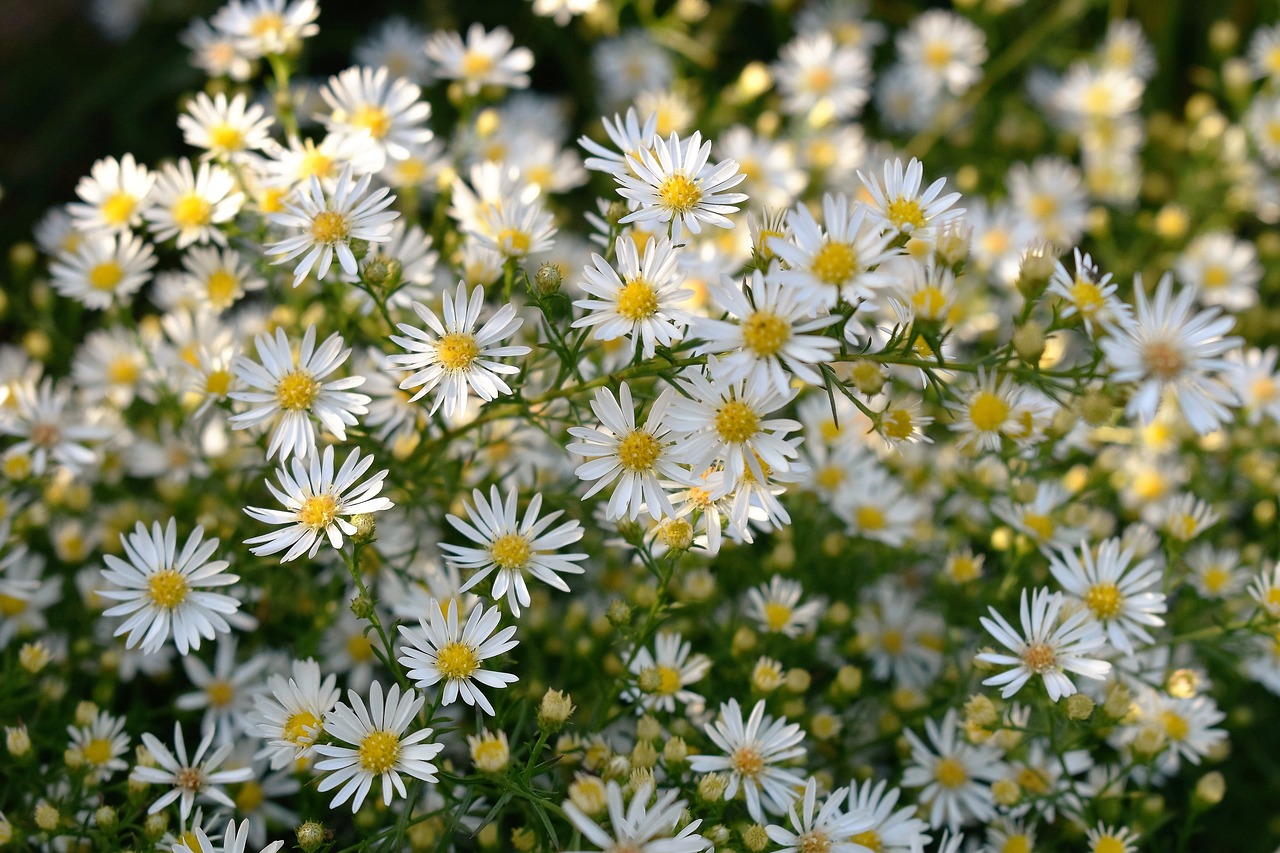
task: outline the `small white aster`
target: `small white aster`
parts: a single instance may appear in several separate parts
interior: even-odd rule
[[[563,805],[565,815],[584,839],[600,850],[615,853],[695,853],[715,847],[710,841],[696,832],[702,820],[687,821],[687,805],[676,790],[661,791],[652,805],[648,803],[655,792],[652,780],[641,783],[632,793],[629,806],[624,806],[622,790],[616,781],[608,780],[604,790],[612,832],[606,832],[571,800],[566,800]],[[591,853],[584,850],[565,853]]]
[[[128,304],[129,298],[148,282],[156,262],[153,247],[139,236],[126,233],[97,232],[84,235],[74,251],[60,255],[49,265],[53,288],[61,295],[72,298],[93,309],[105,309],[114,304]]]
[[[429,39],[425,47],[426,54],[433,61],[435,74],[440,78],[460,81],[466,94],[471,97],[478,94],[482,86],[489,85],[513,88],[526,88],[531,80],[527,73],[534,65],[533,52],[526,47],[515,47],[511,32],[504,27],[497,27],[488,33],[480,23],[472,23],[467,32],[465,42],[458,33],[451,31],[439,31]]]
[[[870,207],[873,218],[897,232],[924,239],[932,235],[937,226],[963,215],[965,209],[953,207],[962,197],[956,192],[943,195],[946,179],[939,178],[922,191],[923,167],[919,160],[912,158],[905,168],[899,158],[884,162],[883,176],[858,174],[874,202]]]
[[[845,807],[847,789],[842,787],[831,792],[821,806],[817,807],[817,781],[811,776],[806,783],[799,813],[794,802],[788,812],[790,827],[771,823],[766,828],[768,838],[781,847],[778,853],[811,853],[816,850],[828,853],[861,853],[864,848],[850,837],[871,828],[875,823],[869,811],[847,811]]]
[[[401,77],[393,77],[388,69],[353,66],[332,77],[319,92],[332,111],[321,118],[339,148],[359,150],[368,171],[381,171],[388,161],[405,161],[433,139],[433,132],[425,126],[431,114],[430,104],[421,99],[421,87]]]
[[[661,631],[655,636],[652,653],[647,646],[639,648],[631,659],[629,671],[637,677],[650,670],[655,671],[659,681],[657,689],[646,691],[637,687],[629,688],[623,696],[636,703],[637,714],[651,710],[659,710],[674,713],[678,702],[691,716],[700,713],[705,701],[702,695],[686,689],[688,685],[699,682],[709,671],[713,662],[704,654],[692,654],[692,645],[677,633]]]
[[[320,735],[324,716],[332,710],[340,697],[336,684],[336,675],[331,674],[321,680],[320,666],[313,660],[293,661],[291,677],[286,680],[282,675],[272,674],[266,683],[271,695],[259,695],[256,700],[257,707],[251,719],[256,733],[266,742],[255,758],[269,759],[271,768],[277,770],[293,765],[297,762],[311,759],[313,745]]]
[[[667,140],[656,138],[652,150],[641,149],[638,156],[627,153],[627,163],[633,174],[615,176],[620,185],[619,194],[639,205],[638,209],[622,218],[620,222],[671,222],[673,239],[678,239],[686,228],[695,235],[701,233],[703,223],[725,228],[733,226],[726,215],[737,211],[737,204],[747,200],[746,194],[728,191],[745,180],[735,161],[729,159],[711,166],[708,162],[712,146],[711,142],[702,143],[701,133],[695,132],[683,143],[674,131]]]
[[[214,736],[212,729],[205,734],[189,760],[181,726],[174,723],[174,747],[172,751],[149,732],[142,735],[143,743],[156,761],[156,766],[135,766],[130,779],[151,784],[172,785],[171,789],[165,793],[150,806],[147,814],[156,814],[176,800],[180,802],[180,819],[185,822],[190,814],[197,798],[202,802],[212,802],[230,809],[235,809],[235,802],[219,787],[224,784],[249,781],[255,774],[251,766],[230,770],[217,770],[233,751],[233,744],[224,744],[206,756]]]
[[[1149,644],[1155,642],[1146,628],[1164,626],[1164,620],[1159,616],[1167,610],[1166,596],[1161,589],[1165,573],[1155,559],[1150,558],[1135,562],[1133,547],[1123,547],[1120,538],[1111,538],[1097,545],[1096,554],[1088,542],[1078,549],[1063,550],[1050,560],[1050,571],[1069,596],[1081,603],[1101,625],[1111,646],[1129,656],[1135,652],[1134,640]]]
[[[266,109],[260,104],[248,105],[245,93],[236,94],[229,102],[225,93],[219,91],[213,98],[201,91],[187,106],[187,112],[179,116],[178,125],[183,131],[185,144],[205,150],[204,159],[244,161],[246,152],[265,149],[270,142],[269,129],[275,119],[264,115]]]
[[[481,668],[484,660],[503,654],[519,644],[513,637],[517,627],[512,625],[494,633],[501,620],[499,607],[475,607],[464,625],[460,627],[457,599],[449,600],[446,613],[440,602],[433,599],[427,610],[427,618],[419,620],[419,629],[401,625],[398,629],[405,640],[399,662],[410,669],[407,674],[420,688],[429,687],[443,681],[442,705],[450,705],[459,699],[491,716],[495,714],[494,708],[481,691],[480,686],[500,689],[518,680],[517,675]]]
[[[109,157],[94,162],[89,176],[81,178],[76,187],[76,194],[82,201],[66,206],[76,227],[81,232],[100,230],[124,234],[132,227],[139,225],[157,176],[142,164],[138,164],[132,154],[125,153],[119,160]]]
[[[689,757],[690,768],[696,773],[728,772],[729,780],[723,799],[732,800],[741,789],[746,798],[748,812],[754,821],[763,822],[765,810],[779,814],[790,806],[804,780],[792,772],[775,766],[804,756],[804,732],[798,724],[788,723],[785,717],[775,719],[765,714],[765,700],[758,701],[745,721],[736,698],[721,705],[719,718],[705,727],[706,734],[723,755],[695,755]]]
[[[166,164],[157,179],[144,214],[157,241],[163,241],[176,236],[176,247],[181,250],[194,243],[214,242],[226,246],[227,238],[217,226],[234,218],[244,202],[244,197],[233,174],[221,166],[207,162],[201,164],[197,173],[193,169],[190,160],[184,157],[176,165]]]
[[[202,827],[196,826],[193,831],[196,848],[190,846],[188,835],[184,835],[181,841],[173,845],[172,853],[246,853],[246,846],[249,842],[251,832],[249,819],[243,820],[237,829],[234,819],[228,821],[226,830],[220,846],[215,848]],[[275,841],[261,848],[257,853],[277,853],[284,844],[284,841]]]

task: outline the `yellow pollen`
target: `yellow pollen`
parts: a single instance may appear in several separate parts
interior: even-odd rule
[[[244,145],[244,137],[239,129],[229,124],[223,123],[211,127],[208,132],[211,149],[227,151],[237,151]]]
[[[348,637],[346,643],[346,650],[349,656],[354,662],[359,663],[367,662],[373,658],[373,648],[372,643],[364,634],[357,633]]]
[[[187,767],[179,770],[176,776],[175,783],[177,787],[187,791],[198,792],[203,787],[204,781],[203,773],[198,768],[192,767]]]
[[[1030,512],[1025,512],[1022,517],[1023,525],[1032,531],[1035,538],[1041,541],[1049,540],[1054,534],[1056,529],[1054,522],[1048,516]]]
[[[82,753],[85,759],[91,764],[99,767],[107,763],[112,757],[111,742],[104,738],[93,738],[84,746]]]
[[[618,443],[616,453],[622,466],[633,473],[646,473],[651,471],[662,452],[662,446],[649,432],[637,429],[630,432]]]
[[[237,277],[226,269],[219,269],[212,272],[206,281],[206,290],[210,303],[215,307],[222,308],[232,304],[240,282]]]
[[[313,176],[322,178],[330,176],[333,169],[333,162],[331,158],[315,148],[311,140],[307,140],[304,151],[299,164],[299,177],[305,179]]]
[[[947,757],[940,760],[935,769],[935,777],[944,788],[954,789],[963,786],[968,780],[967,772],[961,762],[953,757]]]
[[[653,692],[663,696],[670,696],[678,692],[681,687],[681,677],[679,672],[675,669],[669,666],[659,664],[656,668],[658,673],[660,682],[657,690]]]
[[[1183,370],[1185,363],[1183,356],[1172,344],[1166,341],[1155,341],[1146,345],[1144,355],[1148,373],[1162,380],[1171,380],[1177,377]]]
[[[391,731],[379,730],[366,735],[362,741],[358,753],[358,761],[362,768],[376,775],[388,772],[396,766],[401,749],[399,736]]]
[[[1042,674],[1053,670],[1057,664],[1056,653],[1052,647],[1043,643],[1036,643],[1028,646],[1021,655],[1023,662],[1027,668],[1038,674]]]
[[[878,833],[874,830],[868,830],[852,836],[849,840],[854,844],[859,845],[872,851],[872,853],[882,853],[883,847],[881,839]]]
[[[212,214],[212,205],[195,192],[188,192],[178,198],[171,208],[171,215],[176,225],[182,230],[197,228],[208,224]]]
[[[1047,219],[1053,216],[1058,211],[1058,203],[1056,198],[1049,194],[1041,193],[1032,196],[1029,201],[1030,212],[1033,217],[1039,220]]]
[[[1123,598],[1116,584],[1110,581],[1103,581],[1091,586],[1084,596],[1084,602],[1095,617],[1101,620],[1106,620],[1114,617],[1121,611],[1123,604]]]
[[[1073,304],[1079,314],[1087,318],[1092,318],[1105,306],[1105,300],[1101,288],[1089,281],[1077,279],[1075,283],[1070,290],[1070,297]]]
[[[658,190],[662,206],[678,213],[686,213],[692,210],[702,199],[702,193],[696,182],[680,174],[673,174],[662,183]]]
[[[265,800],[265,793],[261,784],[253,780],[249,780],[241,786],[234,799],[237,811],[244,813],[249,813],[254,811],[262,805]]]
[[[924,319],[933,320],[941,319],[947,307],[947,297],[939,287],[930,285],[911,294],[911,302],[916,314]]]
[[[747,404],[739,400],[728,400],[718,411],[715,418],[715,427],[721,438],[730,443],[743,443],[756,435],[759,429],[760,418]]]
[[[88,274],[88,280],[91,286],[98,291],[107,292],[113,291],[124,277],[124,271],[120,264],[112,259],[98,264],[91,268]]]
[[[313,742],[313,736],[320,725],[320,721],[318,717],[309,711],[304,710],[292,714],[287,718],[283,727],[283,738],[297,745],[306,745]]]
[[[829,853],[832,847],[832,841],[826,833],[820,830],[815,829],[803,834],[798,840],[797,848],[800,853]]]
[[[1184,741],[1190,733],[1190,726],[1184,717],[1171,710],[1166,710],[1161,713],[1161,720],[1168,738],[1173,741]]]
[[[1027,836],[1023,834],[1008,837],[1001,849],[999,853],[1030,853],[1031,849],[1029,840]]]
[[[925,47],[923,53],[925,62],[930,66],[934,68],[941,68],[949,63],[952,57],[952,51],[949,44],[944,41],[938,40],[929,42]]]
[[[290,372],[280,379],[275,390],[276,401],[283,410],[308,410],[320,392],[320,385],[308,371],[299,369]]]
[[[350,226],[346,217],[337,211],[325,210],[317,214],[312,223],[310,231],[312,238],[319,244],[330,244],[347,241],[349,234]]]
[[[189,589],[187,581],[179,572],[170,568],[155,573],[148,579],[148,590],[149,596],[154,604],[163,608],[172,609],[183,603],[187,596]]]
[[[285,22],[283,16],[273,13],[263,13],[254,18],[250,26],[250,31],[253,36],[261,39],[278,37],[284,30]]]
[[[1230,575],[1225,569],[1220,566],[1213,566],[1204,572],[1202,576],[1202,583],[1207,591],[1214,594],[1219,594],[1225,587],[1230,579]]]
[[[1092,853],[1124,853],[1126,848],[1124,843],[1119,839],[1114,836],[1108,835],[1102,835],[1095,843],[1092,849]]]
[[[11,617],[22,613],[26,610],[27,604],[25,600],[12,596],[6,594],[0,593],[0,616]]]
[[[954,559],[951,566],[951,575],[958,582],[964,583],[976,579],[980,573],[978,567],[977,561],[972,558],[964,556],[959,556]]]
[[[469,78],[479,78],[490,73],[495,67],[494,60],[490,55],[476,51],[467,51],[464,55],[462,61],[462,70],[464,75]]]
[[[297,511],[297,518],[302,524],[313,531],[320,531],[331,525],[338,515],[338,501],[331,493],[319,494],[305,498]]]
[[[205,383],[205,387],[206,393],[213,396],[222,397],[228,393],[232,378],[230,372],[224,369],[219,369],[210,372],[206,378]]]
[[[905,645],[903,634],[898,630],[889,628],[884,630],[881,636],[881,645],[884,651],[888,654],[895,657],[899,655],[903,652]]]
[[[777,602],[768,602],[763,606],[765,622],[769,630],[777,632],[782,631],[789,623],[792,617],[793,611],[791,607],[785,604]]]
[[[1213,265],[1204,270],[1202,278],[1202,285],[1207,289],[1217,289],[1226,285],[1229,280],[1229,275],[1227,269],[1218,265]]]
[[[189,830],[179,836],[180,843],[189,851],[199,851],[201,848],[196,834],[194,830]]]
[[[107,367],[106,376],[109,383],[119,385],[132,385],[136,382],[140,374],[140,367],[136,360],[128,356],[124,356],[113,360]]]
[[[206,690],[211,707],[218,708],[222,708],[230,705],[235,696],[235,691],[232,684],[223,680],[215,680],[209,684]]]
[[[440,649],[437,654],[437,669],[441,674],[450,679],[464,679],[470,677],[479,667],[479,661],[472,647],[462,642],[451,642]]]
[[[754,313],[743,322],[741,328],[745,346],[762,358],[776,355],[787,343],[791,335],[791,327],[788,321],[772,311],[762,310]]]
[[[882,430],[887,437],[900,441],[908,439],[914,431],[914,423],[910,412],[905,409],[891,409],[886,411],[882,419]]]
[[[745,745],[736,749],[730,757],[732,769],[745,777],[754,779],[763,771],[765,764],[763,757],[754,746]]]
[[[859,506],[855,513],[855,520],[860,529],[871,531],[883,530],[886,525],[886,518],[884,514],[879,508],[869,505]]]
[[[914,199],[899,196],[889,204],[885,213],[890,222],[900,231],[909,231],[925,226],[924,214],[919,202]]]
[[[619,290],[617,296],[617,313],[625,319],[635,322],[655,316],[659,307],[657,290],[645,279],[637,277],[628,280]]]
[[[528,563],[533,552],[527,539],[518,533],[509,533],[497,538],[489,548],[492,558],[499,568],[507,570],[523,569]]]
[[[829,465],[817,470],[815,479],[818,485],[823,489],[829,491],[834,491],[845,481],[846,473],[844,469],[837,465]]]
[[[1277,387],[1277,383],[1271,378],[1267,376],[1263,376],[1254,380],[1250,387],[1251,395],[1258,404],[1273,402],[1280,393],[1280,388]]]
[[[1035,795],[1040,796],[1049,792],[1049,780],[1043,772],[1035,768],[1029,767],[1024,767],[1018,773],[1016,780],[1021,787]]]
[[[388,112],[384,107],[373,104],[364,104],[355,110],[351,115],[349,120],[352,125],[366,131],[373,139],[380,139],[386,136],[391,127],[391,118]]]
[[[1104,116],[1110,111],[1112,102],[1109,90],[1104,83],[1099,82],[1093,84],[1086,89],[1082,97],[1083,110],[1086,114],[1094,116]]]
[[[528,253],[531,243],[531,238],[528,232],[519,229],[505,228],[500,231],[497,236],[497,241],[504,254],[511,256],[522,256]]]
[[[858,259],[856,251],[848,244],[840,242],[827,242],[815,254],[810,264],[813,275],[823,283],[838,286],[844,284],[858,272]]]
[[[101,216],[109,225],[118,226],[126,224],[132,216],[137,204],[137,198],[125,192],[117,192],[104,201],[100,207]]]
[[[436,356],[439,363],[444,369],[451,371],[460,371],[467,370],[481,353],[475,338],[472,334],[463,332],[449,332],[440,338],[436,346]]]
[[[1266,604],[1273,608],[1280,608],[1280,587],[1272,587],[1267,591],[1266,600]]]
[[[1004,424],[1010,414],[1010,406],[998,395],[989,391],[980,391],[975,396],[969,407],[969,413],[970,419],[976,429],[985,432],[996,431]]]
[[[1001,230],[992,230],[983,235],[980,241],[981,245],[986,252],[992,255],[997,256],[1002,255],[1009,251],[1012,245],[1012,240],[1011,236],[1007,231]]]
[[[829,90],[834,82],[834,74],[830,69],[824,66],[818,66],[809,70],[806,75],[806,82],[811,90],[817,92],[825,92]]]

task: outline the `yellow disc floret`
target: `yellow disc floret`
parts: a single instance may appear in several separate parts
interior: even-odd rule
[[[479,661],[472,647],[462,642],[451,642],[442,647],[437,654],[437,670],[444,676],[451,679],[464,679],[470,677],[479,667]]]
[[[393,769],[397,764],[401,748],[399,735],[389,731],[379,730],[370,733],[363,738],[358,751],[358,761],[361,767],[375,775],[385,773]]]
[[[179,572],[170,568],[154,573],[148,580],[148,594],[154,604],[163,608],[172,609],[183,603],[187,596],[189,589],[186,579]]]
[[[275,394],[278,405],[283,409],[289,411],[308,410],[314,402],[320,391],[321,385],[308,371],[299,369],[285,374],[276,385]]]

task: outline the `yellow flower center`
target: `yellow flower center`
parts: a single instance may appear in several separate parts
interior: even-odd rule
[[[858,259],[856,251],[848,244],[840,242],[827,242],[815,254],[811,263],[811,269],[814,276],[820,281],[830,285],[842,285],[858,272]]]
[[[817,829],[802,834],[798,840],[797,847],[799,853],[829,853],[832,847],[832,841],[826,833]]]
[[[213,396],[222,397],[228,393],[232,378],[230,372],[224,369],[218,369],[210,372],[206,378],[205,383],[205,387],[206,393]]]
[[[315,216],[310,231],[315,242],[319,244],[329,244],[346,241],[349,235],[350,227],[348,220],[343,214],[332,210],[324,210]]]
[[[882,432],[891,439],[900,441],[908,439],[914,431],[914,425],[911,413],[905,409],[890,409],[885,412],[882,421]]]
[[[905,645],[904,637],[901,631],[889,628],[883,631],[880,642],[881,646],[886,653],[895,657],[901,655]]]
[[[1204,270],[1202,278],[1202,285],[1207,289],[1217,289],[1223,287],[1228,283],[1229,279],[1228,271],[1225,267],[1218,265],[1211,265]]]
[[[763,770],[765,765],[764,759],[759,750],[752,746],[746,744],[736,749],[730,757],[731,765],[734,770],[743,776],[752,779],[756,778]]]
[[[1056,528],[1054,523],[1049,516],[1030,512],[1025,512],[1022,517],[1023,525],[1030,530],[1036,539],[1042,541],[1048,540],[1054,535]]]
[[[303,710],[292,714],[286,719],[283,729],[283,738],[298,746],[307,745],[313,742],[315,733],[321,722],[318,717],[309,711]]]
[[[101,216],[109,225],[118,226],[126,224],[132,216],[137,204],[137,198],[125,192],[117,192],[104,201],[100,207]]]
[[[526,566],[533,552],[527,538],[517,533],[510,533],[499,537],[494,541],[489,550],[493,560],[500,568],[508,570],[521,569]]]
[[[791,327],[788,321],[772,311],[762,310],[754,313],[743,322],[741,327],[744,342],[747,348],[753,351],[760,357],[768,357],[778,354],[791,337]]]
[[[292,371],[281,378],[276,387],[275,394],[279,406],[285,410],[308,410],[320,392],[320,383],[314,379],[308,371],[299,369]]]
[[[1255,401],[1260,404],[1272,402],[1280,393],[1280,388],[1277,387],[1277,383],[1271,378],[1267,376],[1263,376],[1254,380],[1250,387],[1251,394]]]
[[[1021,787],[1035,795],[1040,796],[1048,793],[1050,788],[1048,776],[1042,771],[1032,767],[1024,767],[1018,772],[1017,781]]]
[[[1084,317],[1091,318],[1097,314],[1105,305],[1105,300],[1101,288],[1089,281],[1077,279],[1070,291],[1070,298],[1078,313]]]
[[[181,768],[176,774],[175,785],[186,791],[197,792],[202,789],[205,781],[202,771],[198,768],[194,767]]]
[[[206,282],[206,290],[208,298],[211,304],[220,308],[230,305],[233,301],[239,285],[239,280],[234,274],[225,269],[218,269],[209,276]]]
[[[1057,212],[1058,206],[1058,202],[1052,195],[1041,193],[1032,196],[1029,201],[1028,205],[1032,216],[1037,219],[1042,220],[1050,218]]]
[[[1119,839],[1114,836],[1108,835],[1104,835],[1099,837],[1093,846],[1092,853],[1124,853],[1126,848],[1124,843]]]
[[[669,666],[659,664],[656,668],[659,676],[659,685],[655,693],[665,696],[672,696],[682,687],[680,673],[675,669]]]
[[[819,66],[811,69],[807,72],[806,79],[809,88],[815,92],[826,92],[831,88],[835,78],[833,72],[828,68],[824,66]]]
[[[662,452],[662,446],[649,432],[638,429],[627,434],[618,444],[616,453],[622,466],[633,473],[646,473],[651,471]]]
[[[760,418],[747,404],[739,400],[728,400],[718,411],[714,421],[717,432],[728,443],[742,443],[755,436],[759,429]]]
[[[124,271],[120,264],[114,260],[107,260],[92,267],[88,274],[88,282],[94,289],[104,292],[112,292],[124,277]]]
[[[136,382],[140,374],[140,366],[134,358],[129,356],[124,356],[112,360],[107,367],[106,376],[109,383],[119,385],[132,385]]]
[[[1027,668],[1038,674],[1042,674],[1053,670],[1057,664],[1056,651],[1050,646],[1043,643],[1036,643],[1028,646],[1021,655],[1022,661]]]
[[[218,708],[222,708],[230,705],[234,698],[235,692],[233,685],[225,680],[215,680],[209,684],[206,690],[211,707]]]
[[[1010,412],[1010,406],[998,395],[989,391],[980,391],[974,398],[969,407],[969,413],[970,419],[976,429],[985,432],[996,431],[1004,424]]]
[[[1115,617],[1122,610],[1123,599],[1116,584],[1110,581],[1103,581],[1091,586],[1084,596],[1084,602],[1097,619],[1104,620]]]
[[[1000,853],[1030,853],[1031,849],[1030,842],[1027,836],[1023,834],[1009,836],[1002,847]]]
[[[375,775],[388,772],[396,766],[401,749],[399,736],[391,731],[379,730],[370,733],[363,738],[358,753],[358,761],[361,767]]]
[[[815,478],[817,484],[823,489],[829,491],[834,491],[845,481],[846,475],[844,468],[838,465],[829,465],[817,470]]]
[[[939,761],[935,770],[936,779],[944,787],[950,789],[959,788],[967,782],[968,776],[963,764],[954,757],[946,757]]]
[[[85,760],[96,767],[104,766],[112,757],[111,742],[104,738],[92,738],[84,747],[82,751]]]
[[[494,59],[489,55],[478,51],[470,50],[464,54],[462,61],[462,70],[464,75],[469,78],[480,78],[490,73],[495,67]]]
[[[793,612],[792,608],[785,604],[777,602],[767,602],[764,606],[763,610],[766,624],[769,630],[776,632],[781,631],[790,623]]]
[[[261,784],[253,780],[244,783],[235,796],[236,810],[242,813],[251,813],[260,807],[265,800],[265,793]]]
[[[350,658],[357,663],[367,662],[373,658],[373,648],[372,643],[363,633],[357,633],[348,637],[346,643],[346,650]]]
[[[436,346],[436,353],[437,359],[441,366],[450,371],[460,371],[467,370],[481,353],[475,338],[472,334],[463,332],[450,332],[441,337]]]
[[[179,228],[185,230],[201,227],[209,223],[212,212],[212,205],[202,197],[193,191],[180,196],[171,209],[172,218]]]
[[[884,530],[886,524],[886,517],[880,509],[874,506],[866,505],[858,507],[855,513],[855,521],[862,530],[872,531]]]
[[[1144,355],[1148,373],[1162,380],[1171,380],[1175,378],[1182,372],[1185,365],[1185,360],[1177,348],[1167,341],[1155,341],[1148,344],[1145,349]]]
[[[900,231],[913,230],[924,226],[925,220],[923,211],[919,203],[914,199],[903,197],[898,197],[889,204],[886,211],[886,216],[893,225]]]
[[[163,608],[172,609],[183,603],[187,596],[189,589],[187,581],[179,572],[170,568],[155,573],[148,579],[148,590],[149,596],[154,604]]]
[[[305,144],[304,152],[299,163],[299,177],[305,179],[313,176],[321,178],[328,177],[333,171],[333,162],[331,158],[314,147],[314,143],[308,139]]]
[[[702,199],[702,193],[696,182],[681,174],[674,174],[663,181],[658,191],[662,206],[678,213],[686,213],[692,210]]]
[[[373,139],[380,139],[386,136],[391,127],[391,118],[388,112],[384,107],[373,104],[364,104],[353,112],[349,122],[356,127],[365,130]]]
[[[925,45],[923,56],[925,63],[936,69],[944,67],[951,61],[952,55],[951,47],[946,41],[934,40]]]
[[[910,300],[915,313],[923,319],[936,320],[942,317],[947,307],[947,297],[939,287],[931,285],[911,294]]]
[[[1229,574],[1222,566],[1213,566],[1206,570],[1202,575],[1202,584],[1207,591],[1213,594],[1218,594],[1224,589],[1230,578]]]
[[[450,679],[464,679],[470,677],[479,667],[479,661],[472,647],[462,642],[451,642],[440,649],[437,655],[437,669],[441,674]]]
[[[851,842],[866,848],[872,851],[872,853],[882,853],[883,847],[881,839],[878,833],[874,830],[869,830],[853,835],[850,839]]]
[[[244,143],[244,135],[238,128],[226,123],[221,123],[210,128],[208,132],[211,149],[216,149],[226,151],[234,151],[240,149]]]
[[[617,296],[617,313],[626,319],[635,322],[654,316],[659,308],[658,294],[655,288],[643,278],[637,277],[628,280],[619,290]]]
[[[531,243],[531,238],[528,232],[518,229],[506,228],[501,230],[497,236],[497,242],[504,254],[511,256],[522,256],[528,253]]]
[[[321,531],[333,523],[338,513],[338,501],[331,493],[326,493],[305,498],[297,511],[298,520],[305,526],[314,531]]]
[[[276,38],[283,32],[285,25],[285,19],[279,14],[269,12],[261,14],[254,18],[250,26],[250,31],[253,36],[260,39],[269,38]]]
[[[1168,738],[1173,741],[1184,741],[1190,733],[1190,725],[1184,717],[1171,710],[1166,710],[1161,713],[1161,720]]]

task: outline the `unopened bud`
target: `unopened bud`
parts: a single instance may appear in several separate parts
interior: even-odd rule
[[[94,822],[99,828],[106,829],[111,829],[116,823],[118,816],[116,809],[108,805],[103,805],[96,810],[94,814]]]
[[[966,702],[964,706],[965,720],[978,726],[987,727],[994,725],[998,718],[997,710],[991,699],[983,694],[973,694]]]
[[[652,741],[661,736],[662,731],[661,724],[652,716],[645,714],[637,721],[637,740]]]
[[[618,225],[621,219],[627,215],[629,211],[625,203],[618,201],[613,201],[608,207],[606,211],[606,221],[609,226],[614,227]]]
[[[20,649],[18,658],[20,666],[28,672],[34,674],[43,670],[50,660],[50,652],[47,646],[41,641],[25,643]]]
[[[352,535],[353,540],[358,544],[368,544],[374,540],[376,532],[376,524],[374,516],[370,513],[360,513],[350,517],[349,521],[355,527],[355,531]]]
[[[148,815],[144,823],[144,832],[149,839],[157,839],[162,836],[168,827],[169,817],[167,813],[163,811]]]
[[[22,723],[15,727],[5,727],[6,741],[6,748],[13,757],[20,757],[25,755],[31,750],[31,743],[27,728]]]
[[[1221,802],[1225,794],[1225,780],[1221,772],[1212,771],[1199,779],[1195,787],[1195,798],[1206,807],[1212,807]]]
[[[650,741],[646,741],[642,740],[637,743],[633,749],[630,757],[633,767],[646,768],[653,768],[657,763],[658,757],[658,753]]]
[[[1015,805],[1021,797],[1021,788],[1016,782],[1010,779],[1001,779],[994,782],[991,787],[993,798],[997,804],[1007,807]]]
[[[560,730],[567,722],[575,709],[569,694],[555,689],[548,689],[541,701],[538,713],[538,724],[540,729],[550,734]]]
[[[1111,418],[1115,410],[1115,405],[1109,396],[1101,390],[1093,390],[1086,393],[1079,401],[1079,409],[1080,415],[1090,426],[1100,426],[1106,424]]]
[[[1044,327],[1033,320],[1029,320],[1014,331],[1012,342],[1015,349],[1021,359],[1028,364],[1037,364],[1043,355],[1046,344],[1046,339]]]
[[[549,296],[559,291],[563,281],[563,273],[559,265],[553,262],[544,262],[538,269],[532,280],[533,288],[536,294],[540,296]]]
[[[1079,692],[1068,697],[1066,704],[1066,712],[1069,719],[1076,721],[1080,721],[1087,720],[1092,714],[1095,707],[1094,701],[1089,697]]]
[[[723,799],[727,784],[725,779],[720,775],[713,772],[702,777],[698,784],[698,795],[704,802],[714,803]]]
[[[658,537],[667,547],[673,550],[687,550],[693,542],[693,527],[688,521],[682,518],[667,519],[658,527]]]
[[[877,362],[866,358],[853,361],[851,367],[851,381],[860,392],[866,395],[871,396],[879,393],[887,380],[887,375],[883,367]]]
[[[362,620],[368,620],[374,615],[374,604],[371,598],[365,594],[361,594],[356,596],[351,600],[350,605],[351,612],[358,618]]]
[[[529,853],[537,847],[537,836],[535,832],[527,827],[518,827],[512,831],[511,836],[512,846],[521,853]]]
[[[607,613],[608,621],[616,628],[626,627],[630,624],[632,616],[631,608],[623,601],[619,599],[616,599],[610,603]]]
[[[347,243],[350,250],[357,261],[364,259],[368,253],[370,246],[368,241],[361,239],[352,239]]]
[[[55,807],[48,803],[42,801],[35,807],[33,816],[36,824],[40,829],[47,831],[51,831],[57,828],[61,817],[59,811]]]
[[[1047,285],[1054,271],[1056,257],[1051,245],[1038,241],[1023,254],[1017,284],[1018,289],[1028,300],[1037,297]]]
[[[673,737],[665,743],[663,750],[663,756],[668,766],[682,763],[687,759],[689,752],[688,746],[682,737]]]
[[[769,843],[768,835],[763,825],[756,823],[746,828],[741,834],[744,845],[753,853],[759,853],[765,849]]]

